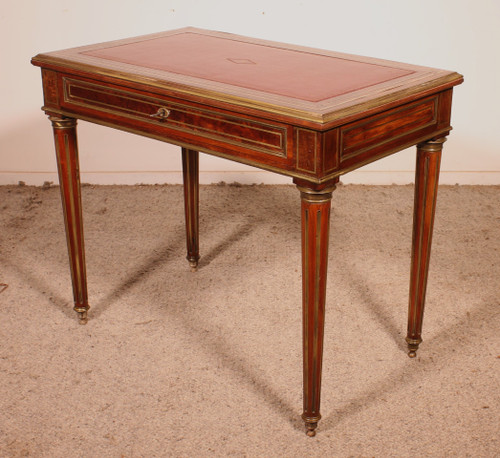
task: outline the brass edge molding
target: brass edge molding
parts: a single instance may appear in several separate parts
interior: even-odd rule
[[[71,61],[63,58],[40,54],[32,58],[32,64],[42,67],[46,64],[58,67],[65,73],[69,69],[121,79],[130,82],[138,83],[166,90],[170,90],[193,96],[202,96],[220,102],[251,108],[270,113],[288,116],[304,121],[325,124],[375,108],[400,99],[433,89],[437,92],[448,86],[453,86],[459,84],[463,81],[463,76],[455,72],[445,75],[411,88],[392,92],[386,95],[364,102],[343,108],[327,107],[315,112],[310,110],[294,108],[239,96],[208,89],[195,88],[177,83],[120,71],[116,70],[104,69],[98,66]]]
[[[347,117],[354,116],[379,107],[382,108],[383,106],[395,101],[402,100],[408,97],[429,91],[437,93],[455,85],[460,84],[461,80],[456,78],[462,75],[455,74],[444,76],[435,80],[430,81],[419,86],[394,92],[374,99],[334,111],[328,114],[323,115],[321,119],[324,124],[330,123]],[[424,97],[431,95],[432,94],[425,94]]]
[[[49,56],[37,55],[32,60],[32,64],[45,68],[54,68],[62,73],[68,73],[68,70],[73,70],[115,78],[134,83],[144,84],[148,86],[176,92],[193,96],[208,98],[216,101],[244,107],[257,109],[266,112],[290,116],[299,119],[320,123],[322,120],[322,116],[315,113],[293,108],[285,107],[267,102],[250,99],[235,95],[225,94],[212,90],[197,88],[195,89],[191,86],[185,86],[180,83],[170,82],[163,80],[140,76],[115,70],[105,70],[101,67],[69,61],[59,58]],[[51,67],[44,67],[43,63],[48,65]]]

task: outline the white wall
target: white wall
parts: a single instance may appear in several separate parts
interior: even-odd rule
[[[0,184],[13,184],[21,180],[29,184],[57,181],[50,123],[40,110],[42,95],[39,69],[31,66],[28,60],[37,53],[182,27],[189,25],[274,40],[454,70],[465,75],[465,83],[455,89],[452,121],[454,130],[445,146],[441,183],[482,184],[500,184],[500,82],[500,2],[496,0],[348,0],[204,0],[3,0],[0,11]],[[79,129],[82,181],[97,183],[149,183],[180,182],[180,150],[170,145],[80,122]],[[414,151],[406,151],[346,175],[343,182],[386,183],[407,183],[413,181]],[[289,183],[290,179],[202,154],[200,179],[205,183],[223,181]]]

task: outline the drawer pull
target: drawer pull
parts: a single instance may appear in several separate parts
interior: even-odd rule
[[[166,120],[170,114],[170,110],[167,109],[163,107],[160,107],[157,111],[156,113],[150,115],[150,117],[156,118],[162,120]]]

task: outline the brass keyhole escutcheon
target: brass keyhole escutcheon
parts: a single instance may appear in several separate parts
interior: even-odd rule
[[[160,107],[157,111],[156,113],[150,115],[150,117],[156,118],[163,121],[164,120],[166,120],[170,114],[170,110],[166,109],[168,108]]]

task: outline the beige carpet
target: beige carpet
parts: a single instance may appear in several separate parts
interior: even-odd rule
[[[322,411],[323,416],[316,438],[306,438],[301,421],[301,370],[300,209],[298,192],[291,186],[250,186],[221,185],[201,187],[201,263],[199,271],[191,274],[185,256],[182,192],[179,186],[83,187],[89,291],[92,306],[87,326],[80,326],[74,314],[58,187],[0,187],[0,284],[0,331],[0,457],[50,457],[270,456],[499,457],[500,393],[500,187],[440,187],[424,329],[424,341],[415,360],[407,358],[404,346],[411,239],[412,187],[341,186],[334,192],[329,263]]]

